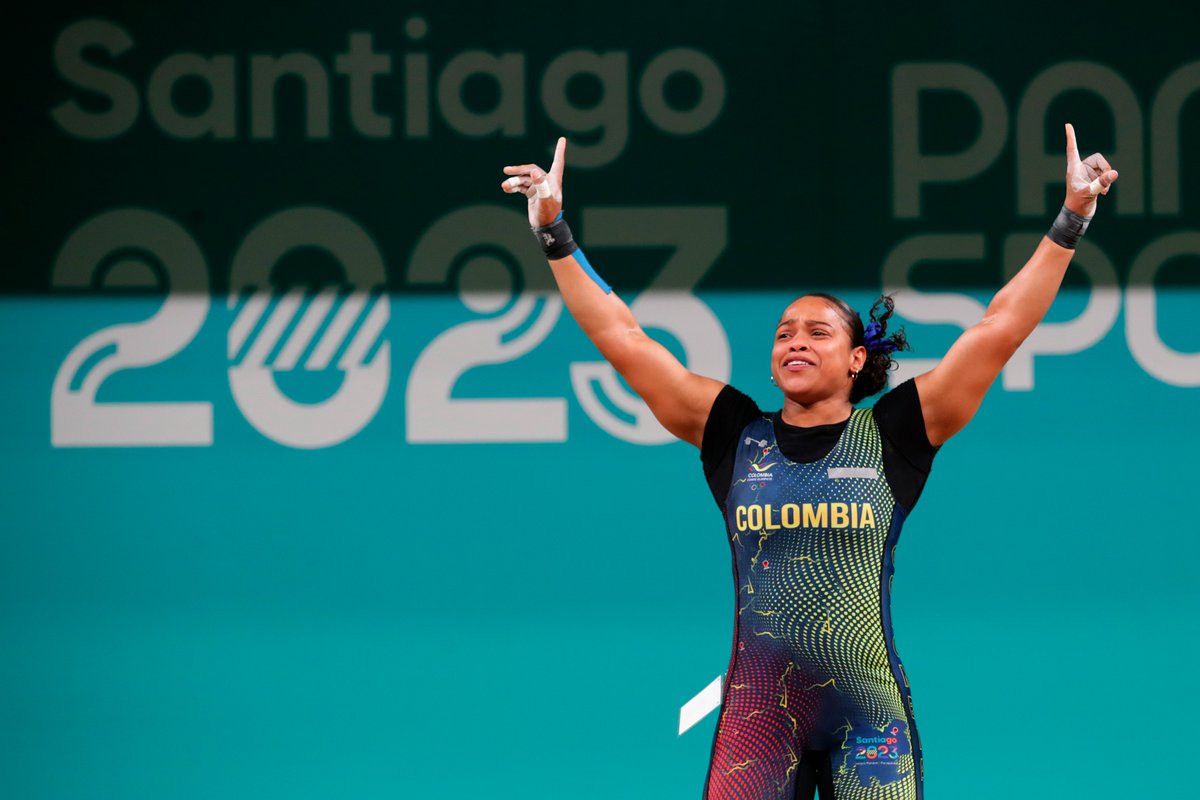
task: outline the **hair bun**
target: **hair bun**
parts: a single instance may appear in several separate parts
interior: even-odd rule
[[[888,322],[894,313],[894,301],[891,295],[882,295],[874,302],[869,312],[870,321],[864,326],[863,345],[868,352],[866,361],[852,388],[850,399],[852,404],[878,393],[886,386],[888,373],[898,366],[891,355],[898,351],[911,349],[902,327],[889,335],[887,329]]]

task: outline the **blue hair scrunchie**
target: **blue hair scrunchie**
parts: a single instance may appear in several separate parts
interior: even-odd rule
[[[864,338],[864,345],[869,353],[876,353],[891,354],[899,349],[896,344],[889,339],[884,338],[882,326],[877,321],[872,321],[865,327]]]

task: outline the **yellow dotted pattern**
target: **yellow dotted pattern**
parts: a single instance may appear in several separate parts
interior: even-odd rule
[[[884,473],[880,437],[870,409],[856,409],[832,452],[812,463],[790,462],[778,449],[770,417],[748,425],[739,452],[727,507],[771,504],[777,523],[782,504],[871,504],[875,526],[781,528],[774,530],[739,531],[730,515],[729,530],[737,568],[739,649],[753,648],[759,682],[764,655],[781,681],[796,668],[803,679],[799,685],[820,707],[803,741],[794,742],[795,749],[831,749],[837,800],[911,800],[919,796],[913,754],[919,751],[911,724],[905,727],[910,744],[882,785],[867,768],[862,779],[854,765],[851,729],[861,735],[866,727],[881,731],[896,720],[912,722],[891,667],[884,629],[886,595],[883,588],[892,554],[886,554],[895,503]],[[874,469],[877,477],[829,478],[830,469]],[[768,480],[748,465],[773,463]],[[774,785],[785,795],[787,782],[775,775]]]

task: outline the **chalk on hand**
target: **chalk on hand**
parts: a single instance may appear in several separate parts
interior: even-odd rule
[[[507,179],[505,183],[510,187],[515,190],[520,188],[521,178],[517,176],[514,176]]]
[[[542,182],[536,185],[538,198],[549,198],[552,193],[547,181],[543,180]]]
[[[1097,195],[1101,193],[1103,189],[1100,178],[1097,178],[1088,185],[1087,190],[1091,195]]]

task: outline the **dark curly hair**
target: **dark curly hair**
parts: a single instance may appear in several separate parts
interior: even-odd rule
[[[868,348],[867,358],[862,369],[853,384],[850,395],[850,403],[854,404],[881,391],[886,385],[888,372],[897,366],[891,351],[911,350],[903,326],[888,336],[887,325],[894,312],[894,301],[891,295],[883,295],[876,299],[869,312],[870,321],[880,329],[875,341],[892,345]],[[802,297],[815,297],[826,301],[835,309],[850,333],[852,347],[865,346],[866,328],[858,313],[839,297],[824,293],[809,293]]]

